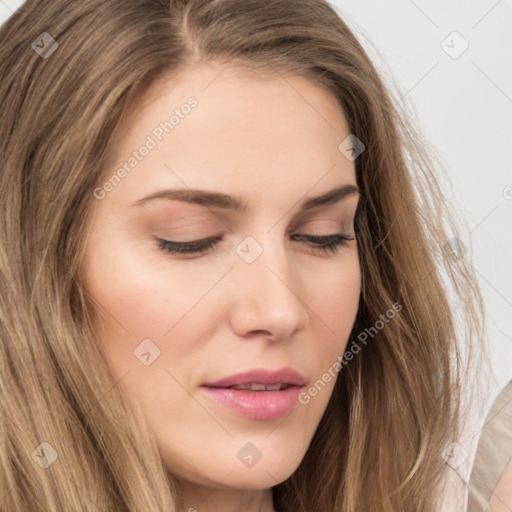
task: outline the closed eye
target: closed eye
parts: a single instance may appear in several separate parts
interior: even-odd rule
[[[292,235],[292,239],[300,241],[305,240],[307,245],[315,250],[319,250],[325,253],[335,254],[342,247],[348,246],[350,241],[356,240],[356,237],[345,233],[337,233],[330,235],[323,236],[303,235],[298,234]],[[186,255],[201,254],[206,252],[217,244],[222,239],[218,237],[212,237],[204,239],[187,242],[176,242],[157,238],[158,248],[171,254],[182,255]]]

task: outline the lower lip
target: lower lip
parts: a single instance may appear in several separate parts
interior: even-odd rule
[[[242,416],[256,420],[275,420],[285,415],[290,412],[298,401],[298,397],[302,388],[298,386],[291,386],[283,390],[275,391],[260,391],[240,390],[228,388],[221,388],[203,387],[215,400],[228,409]]]

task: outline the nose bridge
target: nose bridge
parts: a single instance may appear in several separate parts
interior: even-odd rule
[[[293,270],[283,242],[277,235],[277,230],[276,233],[266,233],[256,235],[257,239],[252,236],[248,236],[241,242],[237,248],[237,252],[242,261],[238,261],[237,265],[239,272],[245,276],[244,279],[251,281],[255,290],[261,286],[268,291],[275,289],[278,291],[285,286],[278,278],[288,283],[293,279]]]
[[[234,270],[234,278],[236,282],[236,305],[232,316],[233,326],[241,334],[251,331],[267,331],[275,338],[285,338],[304,325],[307,315],[304,305],[300,298],[301,281],[295,270],[282,238],[277,229],[270,233],[261,231],[255,236],[248,236],[237,246],[236,250],[239,257]]]

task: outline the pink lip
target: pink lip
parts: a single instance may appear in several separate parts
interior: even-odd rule
[[[242,416],[257,420],[274,420],[283,416],[292,410],[298,400],[298,396],[305,383],[305,377],[289,367],[274,371],[263,369],[256,369],[221,379],[217,381],[203,384],[205,391],[219,403],[225,407]],[[268,385],[280,383],[288,385],[287,389],[268,391],[256,391],[231,389],[230,386],[242,385],[251,383]]]

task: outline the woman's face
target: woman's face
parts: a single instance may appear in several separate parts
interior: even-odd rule
[[[154,83],[128,113],[115,137],[108,168],[94,195],[81,278],[95,305],[94,326],[106,358],[123,393],[140,405],[168,470],[186,485],[251,490],[268,488],[288,478],[302,461],[332,393],[335,380],[321,377],[334,368],[346,345],[357,313],[361,282],[357,243],[352,239],[327,251],[305,237],[353,236],[358,193],[328,194],[338,188],[356,185],[355,164],[338,147],[350,133],[340,107],[330,93],[304,78],[262,77],[214,64],[200,64]],[[173,253],[172,249],[196,250],[204,238],[214,242],[205,252]],[[248,390],[230,388],[252,384]]]

